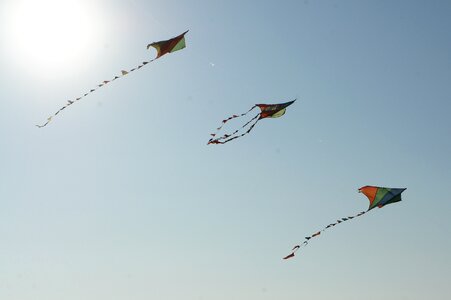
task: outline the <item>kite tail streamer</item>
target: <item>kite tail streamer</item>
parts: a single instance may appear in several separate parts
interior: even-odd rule
[[[329,229],[330,228],[335,226],[341,223],[363,215],[369,211],[367,210],[368,211],[363,211],[353,216],[337,219],[337,221],[333,223],[329,224],[321,230],[316,232],[309,236],[305,237],[304,241],[300,244],[293,247],[290,254],[282,258],[285,260],[294,257],[296,252],[302,247],[306,247],[310,240],[310,239],[318,236],[323,232]]]
[[[222,136],[216,139],[212,138],[208,141],[207,145],[210,144],[224,144],[233,140],[241,137],[251,132],[251,131],[258,122],[260,119],[260,113],[259,113],[238,129],[233,132],[233,133],[229,134],[225,134]],[[246,127],[252,123],[248,130],[241,134],[239,135],[235,135],[238,134],[240,130]]]
[[[214,138],[217,134],[227,122],[233,119],[245,116],[251,111],[258,106],[256,105],[253,106],[253,107],[246,112],[239,115],[233,115],[223,120],[221,124],[216,130],[214,133],[210,134],[212,137],[209,141],[209,142],[213,140],[214,140]],[[244,124],[243,128],[245,126]]]
[[[100,88],[110,83],[111,82],[123,77],[132,72],[137,70],[150,63],[157,59],[158,58],[156,58],[149,61],[144,61],[139,65],[127,71],[128,70],[121,70],[121,75],[117,76],[110,80],[105,80],[94,88],[90,90],[81,96],[72,100],[67,100],[67,103],[54,113],[54,114],[47,118],[47,121],[41,125],[35,125],[39,128],[45,127],[46,126],[51,122],[53,118],[59,114],[62,111],[71,105],[87,96],[95,91]]]

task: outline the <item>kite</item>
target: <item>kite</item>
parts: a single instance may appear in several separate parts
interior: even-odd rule
[[[135,71],[156,60],[166,54],[174,52],[182,49],[186,47],[185,39],[185,35],[188,31],[188,30],[183,33],[171,39],[152,43],[147,45],[147,50],[151,47],[155,48],[157,52],[157,56],[155,58],[148,61],[144,61],[136,67],[129,70],[121,70],[121,74],[109,80],[105,80],[98,84],[98,85],[82,95],[72,100],[67,100],[66,104],[57,111],[52,115],[48,117],[45,123],[41,125],[35,125],[40,128],[44,127],[50,123],[54,117],[58,115],[62,111],[71,105],[92,93],[98,89],[120,78],[125,76],[131,72]]]
[[[251,132],[254,127],[261,119],[268,118],[276,118],[280,117],[284,115],[287,107],[294,103],[297,99],[289,102],[277,104],[256,104],[250,109],[246,112],[239,115],[233,115],[223,120],[221,125],[217,128],[215,133],[210,134],[211,137],[207,144],[224,144],[233,140],[241,137]],[[250,120],[230,134],[225,134],[220,137],[216,137],[218,133],[227,122],[233,119],[246,116],[249,112],[258,107],[260,110],[260,112]],[[238,134],[240,131],[245,129],[249,125],[248,129],[244,133]]]
[[[401,193],[407,189],[405,188],[392,188],[372,186],[364,186],[359,189],[358,192],[363,194],[368,197],[370,203],[368,209],[357,214],[353,216],[337,219],[336,222],[330,224],[321,230],[316,232],[310,236],[305,237],[305,239],[302,244],[293,247],[290,254],[282,258],[285,260],[294,257],[296,252],[303,246],[307,245],[310,239],[318,236],[324,231],[341,223],[363,215],[369,211],[376,207],[380,208],[386,205],[397,202],[401,201]]]

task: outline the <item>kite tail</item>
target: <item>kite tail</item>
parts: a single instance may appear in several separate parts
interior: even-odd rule
[[[237,118],[245,116],[251,111],[258,106],[254,105],[253,107],[246,112],[239,115],[233,115],[223,120],[221,124],[216,130],[214,133],[210,134],[212,137],[209,141],[209,142],[215,140],[214,138],[217,134],[227,122],[235,118]]]
[[[220,137],[215,139],[211,138],[206,145],[211,144],[224,144],[233,140],[241,137],[251,132],[251,131],[260,119],[260,113],[259,113],[238,129],[233,132],[234,133],[228,134],[224,134],[224,135]],[[235,135],[238,134],[240,130],[244,128],[253,122],[254,121],[255,121],[249,128],[248,130],[243,133],[239,135]]]
[[[310,239],[318,236],[323,232],[329,229],[330,228],[335,226],[341,223],[363,215],[369,211],[363,211],[353,216],[345,217],[346,218],[337,219],[337,221],[333,223],[329,224],[321,230],[316,232],[309,236],[305,237],[304,241],[299,245],[294,246],[291,253],[283,258],[284,259],[288,259],[294,257],[296,252],[302,247],[304,247],[309,243]]]
[[[95,91],[100,88],[110,83],[111,82],[123,77],[128,74],[141,68],[151,62],[152,62],[158,58],[156,58],[149,61],[144,61],[139,65],[127,71],[128,70],[121,70],[121,75],[117,76],[110,80],[105,80],[94,88],[90,90],[84,94],[79,97],[72,100],[68,100],[67,103],[54,113],[54,114],[47,118],[47,121],[41,125],[35,125],[39,128],[45,127],[46,126],[51,122],[53,118],[59,114],[62,111],[71,105],[87,96]]]

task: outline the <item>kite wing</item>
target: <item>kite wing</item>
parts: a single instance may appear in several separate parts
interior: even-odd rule
[[[296,251],[302,246],[306,246],[311,239],[318,236],[323,232],[330,228],[335,226],[341,223],[363,215],[375,207],[382,207],[389,204],[401,201],[401,193],[407,189],[403,188],[391,188],[371,186],[365,186],[357,190],[367,196],[370,202],[369,208],[365,211],[363,211],[355,215],[339,219],[334,222],[329,224],[321,230],[316,232],[309,236],[305,237],[304,241],[299,245],[295,246],[292,250],[291,254],[287,255],[282,259],[287,259],[293,257]]]
[[[221,125],[217,129],[215,133],[210,134],[212,137],[207,144],[224,144],[233,140],[241,137],[247,134],[252,130],[259,120],[266,118],[276,118],[280,117],[284,115],[287,107],[294,103],[296,99],[289,102],[277,104],[257,104],[255,105],[245,113],[238,115],[233,115],[223,120]],[[230,134],[225,134],[220,137],[216,137],[217,134],[227,122],[235,118],[242,117],[246,115],[256,107],[260,108],[260,112],[256,115],[253,118]],[[243,133],[239,134],[240,131],[246,128],[248,129]]]
[[[40,125],[35,125],[40,128],[44,127],[49,124],[53,117],[59,114],[64,109],[92,93],[98,89],[108,84],[113,81],[125,76],[131,72],[135,71],[152,62],[165,54],[180,50],[186,47],[184,35],[189,31],[187,31],[174,38],[164,41],[156,42],[148,45],[147,48],[151,47],[155,47],[157,50],[157,56],[153,59],[148,61],[144,61],[137,66],[129,70],[121,70],[121,74],[115,77],[110,80],[104,80],[94,88],[85,93],[81,96],[72,100],[67,100],[67,103],[63,106],[51,116],[47,119],[45,123]]]
[[[180,35],[171,39],[163,41],[155,42],[147,45],[147,49],[151,48],[149,47],[154,47],[157,51],[157,55],[156,59],[168,53],[171,53],[182,49],[186,47],[185,39],[184,36],[189,30],[186,31]]]
[[[261,111],[260,115],[260,119],[271,117],[269,118],[276,118],[280,117],[284,115],[286,111],[286,108],[295,102],[297,100],[294,100],[289,102],[278,104],[257,104],[255,105],[259,107]]]
[[[405,191],[405,188],[391,188],[372,186],[363,186],[358,191],[368,197],[370,202],[368,210],[370,210],[376,207],[380,208],[388,204],[389,204],[401,201],[401,193]]]

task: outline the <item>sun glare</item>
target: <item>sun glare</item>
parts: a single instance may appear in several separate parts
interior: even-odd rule
[[[93,56],[88,52],[98,36],[102,34],[100,18],[92,13],[96,11],[88,0],[11,0],[6,6],[6,11],[3,12],[3,28],[6,40],[2,42],[9,51],[10,56],[14,58],[14,63],[23,65],[27,68],[35,68],[41,75],[52,72],[75,68],[84,61],[86,56]]]

